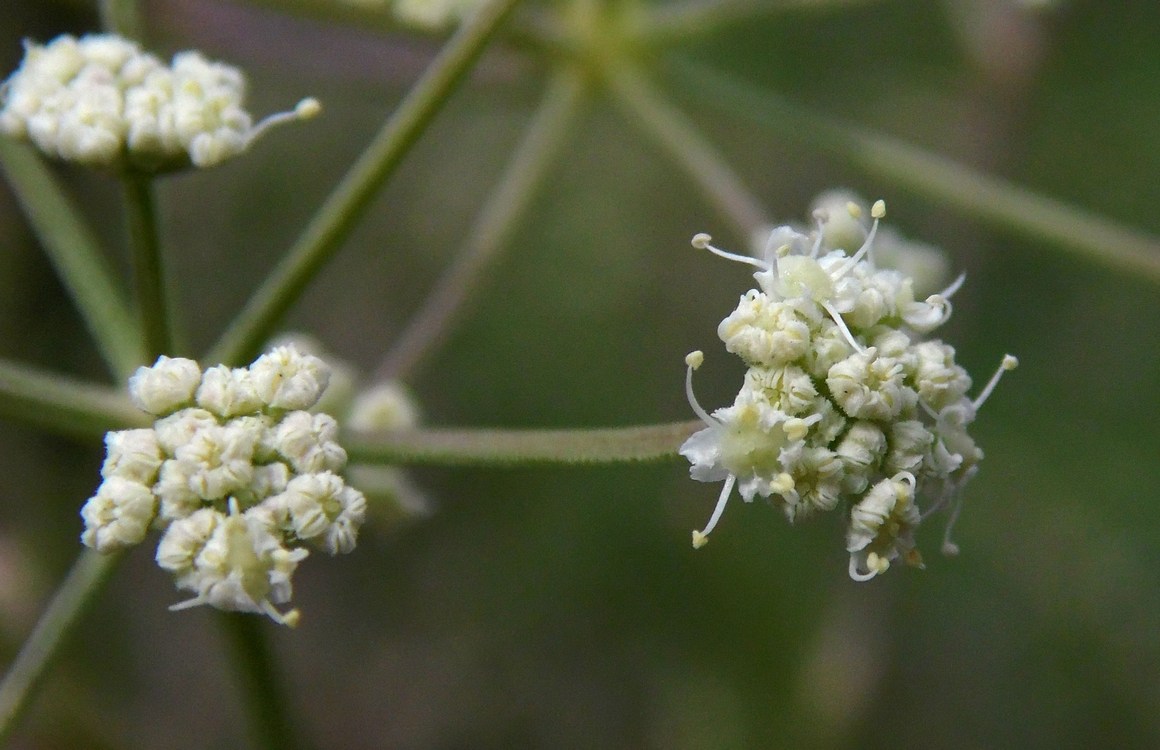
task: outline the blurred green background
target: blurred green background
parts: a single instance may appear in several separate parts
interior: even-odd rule
[[[297,632],[272,629],[304,738],[326,748],[839,748],[1160,747],[1160,436],[1159,287],[1005,233],[764,130],[704,108],[689,111],[777,219],[801,219],[814,193],[838,185],[887,200],[893,226],[944,248],[969,277],[943,336],[980,383],[1006,351],[1021,358],[972,429],[988,458],[967,493],[956,560],[938,556],[939,519],[918,533],[928,569],[894,571],[865,585],[849,581],[838,517],[791,527],[768,505],[734,503],[707,548],[693,552],[688,531],[704,523],[718,488],[689,481],[683,462],[613,469],[413,470],[412,476],[438,504],[432,518],[396,527],[367,525],[356,554],[333,560],[317,554],[298,570],[295,602],[305,613]],[[1009,0],[887,0],[773,12],[688,46],[687,55],[821,111],[895,135],[1147,232],[1160,235],[1160,3],[1067,0],[1037,11]],[[706,350],[697,390],[706,407],[728,403],[743,374],[714,333],[750,280],[745,270],[690,250],[687,239],[697,230],[742,247],[689,181],[602,97],[576,122],[563,155],[463,324],[412,381],[432,425],[603,426],[690,419],[682,388],[684,353]],[[191,46],[247,69],[254,112],[276,111],[309,94],[325,102],[325,117],[270,134],[248,158],[162,184],[164,230],[191,352],[208,347],[438,48],[414,37],[306,20],[223,0],[157,0],[146,3],[151,46],[165,54]],[[286,321],[366,370],[373,368],[463,240],[539,97],[542,66],[512,51],[495,50],[432,126],[357,231]],[[236,748],[247,738],[241,704],[213,612],[167,612],[178,595],[145,544],[130,556],[74,639],[15,740],[15,747]],[[78,550],[79,506],[95,487],[103,446],[61,439],[8,422],[0,426],[0,647],[6,664]],[[105,378],[95,351],[6,188],[0,191],[0,355],[90,379]],[[0,63],[9,71],[19,62],[20,40],[95,29],[93,9],[82,3],[10,0],[0,18]],[[106,177],[59,170],[111,248],[121,247],[117,191]]]

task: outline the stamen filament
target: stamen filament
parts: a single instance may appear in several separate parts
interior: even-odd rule
[[[826,310],[852,347],[859,353],[864,353],[866,350],[856,340],[844,322],[840,313],[834,308],[830,302],[826,301],[821,303],[822,307]]]
[[[687,364],[686,389],[687,399],[693,411],[707,426],[712,427],[719,426],[720,422],[715,419],[702,408],[695,396],[692,386],[692,376],[695,368],[690,359],[693,355],[691,354],[686,359]]]
[[[1018,359],[1012,355],[1005,355],[999,367],[978,397],[971,403],[976,411],[984,404],[994,390],[1001,378],[1004,372],[1015,369],[1018,365]]]
[[[736,479],[735,475],[730,474],[727,478],[723,486],[722,491],[710,519],[705,528],[701,531],[694,530],[692,534],[692,543],[694,548],[698,549],[702,547],[707,543],[709,533],[714,529],[723,513],[728,500],[732,492]]]

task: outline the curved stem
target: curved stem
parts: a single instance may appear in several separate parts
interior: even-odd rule
[[[127,227],[132,260],[134,281],[147,361],[151,362],[161,354],[173,354],[170,317],[167,301],[167,291],[158,230],[152,178],[141,174],[129,173],[122,176]]]
[[[466,75],[496,30],[519,0],[490,0],[466,22],[442,50],[319,210],[296,243],[251,298],[210,352],[208,362],[234,364],[252,355],[320,269],[333,255],[361,217],[378,190],[395,169],[442,105]]]
[[[608,83],[618,103],[647,134],[697,183],[705,197],[732,224],[735,231],[746,241],[771,225],[760,204],[749,192],[736,174],[712,145],[702,138],[693,124],[667,101],[647,78],[626,62],[606,70]]]
[[[580,106],[585,87],[580,72],[567,68],[555,74],[534,118],[489,200],[477,218],[459,255],[444,273],[376,371],[375,378],[380,380],[406,378],[422,360],[440,345],[489,267],[498,258],[517,222],[529,205],[562,143],[569,123]]]
[[[121,558],[121,554],[103,555],[86,549],[81,554],[58,589],[0,684],[0,744],[4,741],[15,727],[29,701],[63,643],[102,587]]]
[[[100,438],[107,430],[147,426],[151,418],[134,407],[122,390],[86,383],[35,368],[0,359],[0,416],[28,425],[33,425],[55,433],[84,438]]]
[[[963,211],[968,215],[1037,240],[1048,240],[1064,250],[1103,265],[1160,282],[1160,239],[982,172],[885,135],[838,121],[789,103],[776,96],[691,63],[683,62],[673,65],[685,85],[703,102],[710,102],[733,115],[749,119],[790,139],[800,141],[836,156],[874,176],[904,186],[925,197]]]
[[[221,612],[218,617],[230,645],[238,673],[242,698],[252,723],[251,730],[257,746],[269,750],[292,750],[306,745],[299,738],[291,721],[287,697],[281,687],[284,683],[278,672],[266,629],[267,624],[264,618],[246,613]]]
[[[31,148],[7,138],[0,138],[0,165],[43,249],[75,303],[109,370],[119,381],[123,381],[144,360],[140,330],[125,299],[126,295],[106,262],[98,241],[80,212],[57,183],[50,170]]]
[[[447,466],[498,466],[612,464],[674,459],[681,443],[704,425],[698,421],[620,428],[564,430],[440,429],[409,430],[357,437],[347,437],[342,441],[352,461],[367,463],[405,464],[425,464]]]

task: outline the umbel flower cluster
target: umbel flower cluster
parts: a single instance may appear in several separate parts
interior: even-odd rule
[[[206,604],[225,610],[264,613],[279,623],[294,625],[299,611],[280,612],[275,606],[290,601],[292,572],[312,548],[332,554],[352,552],[366,513],[366,498],[340,477],[348,456],[336,440],[339,425],[328,414],[307,412],[322,396],[331,374],[323,360],[284,345],[267,352],[246,368],[211,367],[204,371],[191,359],[160,357],[152,367],[141,367],[129,381],[130,398],[141,409],[157,418],[152,428],[107,433],[101,486],[82,508],[84,544],[106,554],[142,542],[151,527],[163,532],[155,554],[158,565],[174,575],[177,588],[193,592],[193,597],[171,608],[180,609]]]
[[[926,515],[950,507],[952,524],[958,513],[962,487],[975,473],[983,454],[967,431],[1002,374],[1018,364],[1009,354],[977,398],[968,397],[972,379],[955,361],[954,348],[928,335],[948,320],[952,311],[950,298],[963,282],[963,275],[940,293],[917,299],[912,278],[875,264],[874,243],[886,206],[880,200],[871,208],[872,226],[862,225],[863,208],[856,203],[816,211],[812,237],[786,225],[772,230],[759,257],[735,255],[712,247],[709,235],[694,236],[693,246],[756,267],[757,288],[747,292],[718,328],[719,337],[749,368],[734,404],[707,414],[692,393],[692,373],[704,360],[700,351],[689,354],[686,387],[690,405],[707,427],[685,441],[679,452],[691,462],[691,477],[700,481],[725,483],[706,529],[693,532],[693,547],[704,546],[735,487],[747,502],[762,496],[780,508],[791,522],[832,510],[846,515],[850,577],[868,581],[900,558],[910,566],[923,567],[913,532]],[[860,244],[850,252],[827,241],[840,230],[847,242],[852,233]],[[942,550],[955,554],[948,524]]]
[[[315,99],[304,99],[290,112],[273,115],[255,125],[243,105],[246,85],[243,74],[235,67],[209,61],[193,50],[177,53],[169,66],[130,41],[114,35],[91,35],[78,38],[64,35],[43,46],[26,41],[23,63],[0,87],[0,133],[30,141],[49,157],[96,166],[154,171],[213,166],[245,151],[258,136],[277,123],[312,117],[321,110]]]

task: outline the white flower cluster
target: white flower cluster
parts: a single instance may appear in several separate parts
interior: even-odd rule
[[[177,588],[193,592],[193,598],[174,606],[173,610],[206,604],[225,610],[264,613],[280,623],[294,625],[298,611],[280,612],[274,606],[290,601],[292,573],[311,547],[332,554],[352,552],[367,509],[366,498],[340,478],[348,457],[336,440],[339,426],[331,416],[309,412],[327,387],[330,371],[323,361],[287,345],[267,352],[246,368],[210,367],[203,372],[194,360],[162,357],[151,367],[141,367],[128,383],[132,402],[157,418],[152,428],[107,433],[102,485],[82,509],[84,544],[105,553],[140,543],[152,526],[163,532],[156,554],[158,565],[174,574]]]
[[[210,167],[244,152],[257,137],[275,124],[315,116],[321,109],[316,99],[303,99],[292,112],[276,114],[255,125],[243,105],[246,79],[237,68],[207,60],[195,51],[179,52],[168,66],[130,41],[114,35],[90,35],[79,38],[63,35],[43,46],[26,41],[22,66],[0,87],[0,133],[29,140],[50,157],[102,167],[125,167],[147,171],[159,171],[189,166]]]
[[[923,338],[951,317],[950,297],[964,281],[962,276],[940,293],[917,299],[911,277],[875,264],[874,242],[885,205],[879,200],[872,208],[873,225],[867,230],[861,222],[863,208],[852,202],[839,210],[815,210],[816,230],[811,237],[785,225],[771,231],[760,258],[730,254],[713,247],[707,234],[693,237],[693,246],[755,267],[758,286],[741,297],[738,307],[721,322],[717,332],[729,351],[742,357],[749,369],[733,405],[707,414],[692,394],[692,373],[704,359],[699,351],[688,355],[686,387],[690,405],[707,426],[685,441],[679,452],[690,461],[693,479],[725,484],[706,529],[693,532],[693,547],[701,547],[717,523],[735,486],[747,502],[758,496],[769,498],[792,521],[839,508],[848,518],[846,540],[851,578],[865,581],[888,569],[896,559],[922,567],[913,534],[923,516],[952,505],[951,523],[957,515],[960,492],[984,455],[966,431],[1005,370],[1013,369],[1018,361],[1008,354],[989,383],[974,400],[967,395],[972,379],[954,360],[954,349],[940,340]],[[860,247],[852,254],[827,242],[830,231],[859,234]],[[955,553],[948,523],[943,552]]]

